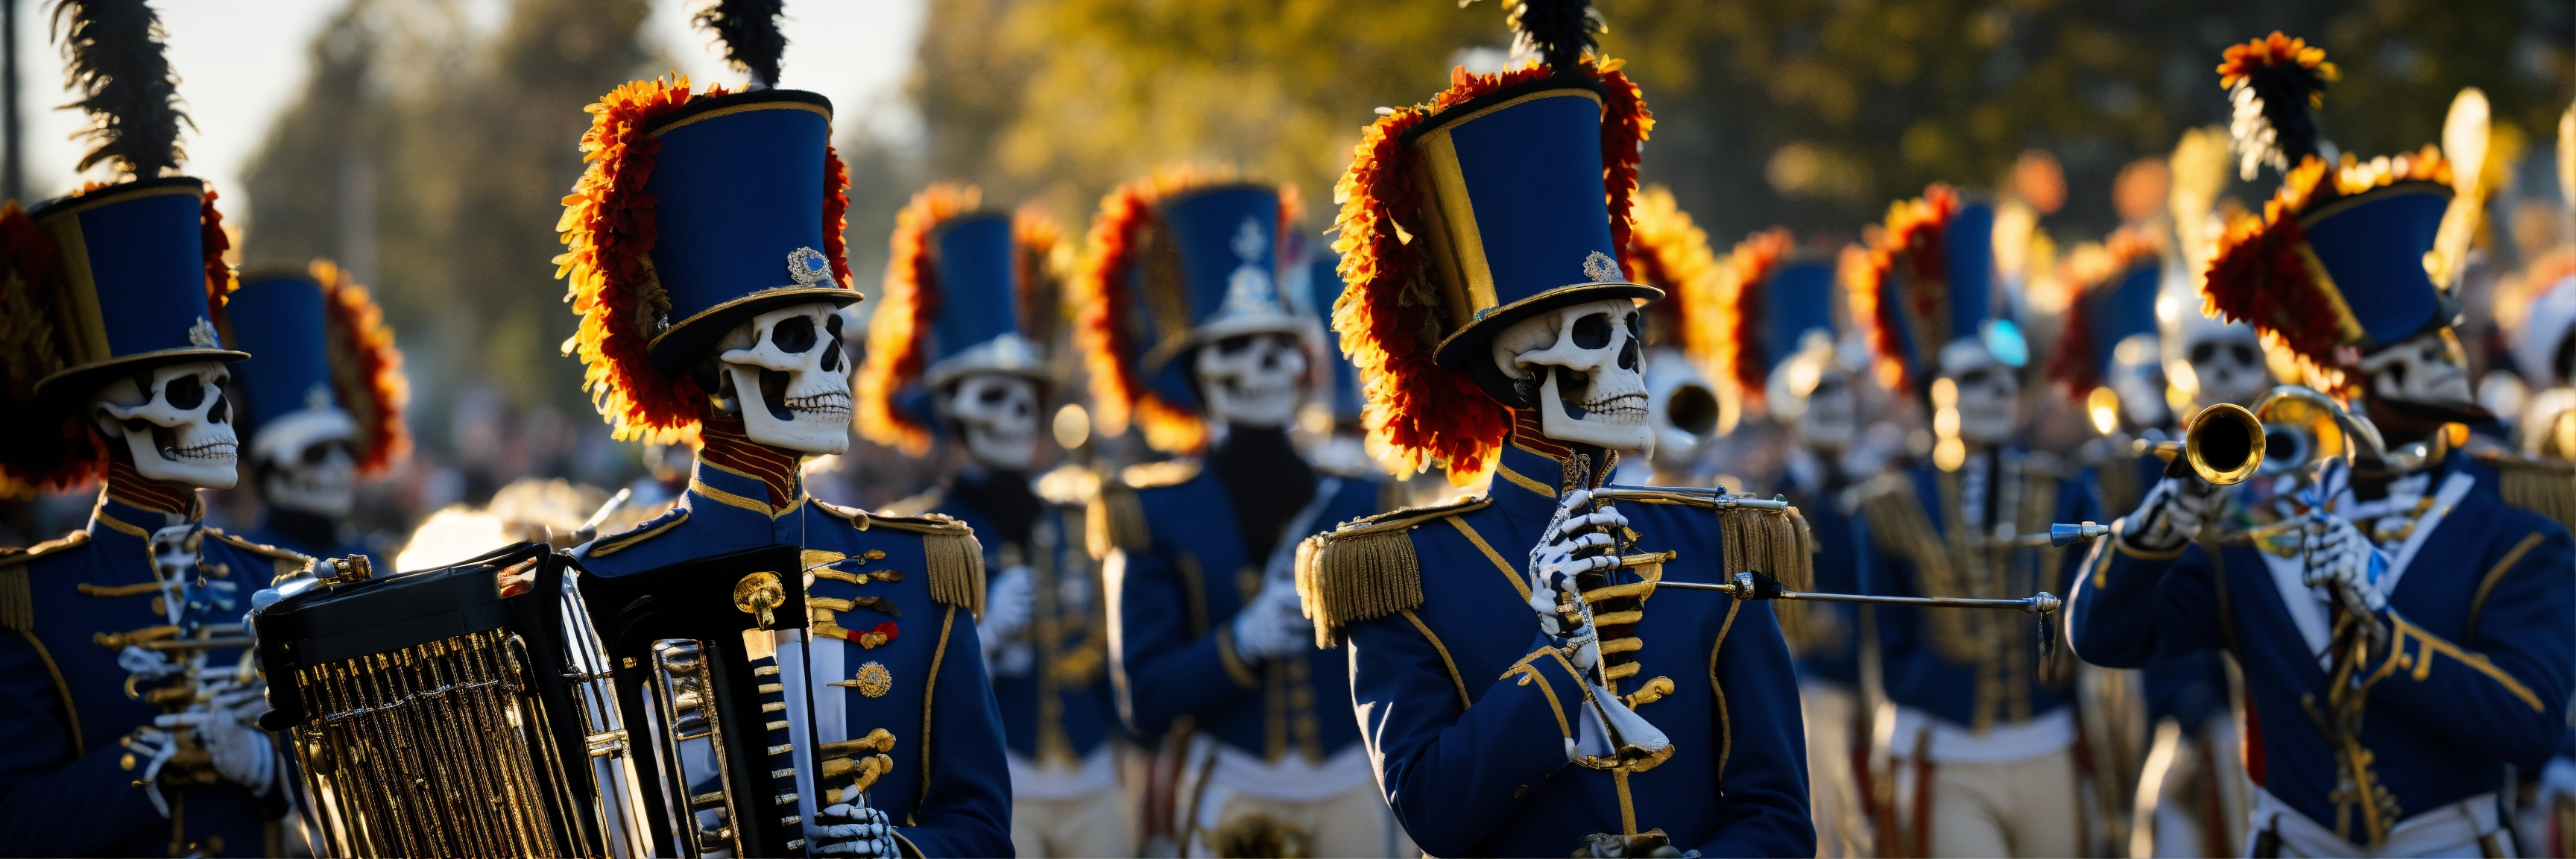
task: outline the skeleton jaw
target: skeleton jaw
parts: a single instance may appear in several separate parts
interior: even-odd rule
[[[742,408],[746,434],[754,441],[774,447],[819,455],[845,453],[852,399],[839,341],[840,321],[836,308],[823,301],[763,313],[737,327],[724,338],[717,357]]]
[[[123,438],[138,473],[149,479],[190,487],[224,489],[237,483],[238,444],[230,419],[230,407],[221,387],[226,378],[218,362],[199,362],[159,368],[148,378],[148,391],[134,377],[120,378],[103,387],[92,405],[102,433]]]
[[[1559,380],[1564,372],[1552,371],[1543,374],[1538,398],[1542,430],[1552,439],[1590,444],[1613,450],[1636,450],[1645,448],[1652,442],[1652,431],[1646,424],[1646,399],[1643,392],[1621,393],[1589,399],[1581,403],[1570,401],[1562,396]]]

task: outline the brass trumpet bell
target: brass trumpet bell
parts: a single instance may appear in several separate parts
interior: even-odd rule
[[[2250,477],[2263,463],[2267,447],[2267,433],[2251,411],[2231,403],[2217,403],[2206,408],[2194,416],[2185,434],[2184,457],[2190,468],[2204,480],[2213,485],[2234,485]]]

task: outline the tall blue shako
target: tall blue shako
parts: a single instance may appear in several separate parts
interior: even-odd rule
[[[226,325],[235,342],[255,356],[234,366],[235,391],[239,394],[250,470],[268,505],[263,526],[247,537],[320,558],[365,555],[363,547],[340,538],[336,530],[347,509],[327,511],[288,508],[289,501],[269,496],[269,481],[278,469],[316,470],[324,467],[335,443],[349,470],[327,476],[339,484],[328,489],[345,493],[355,473],[357,425],[337,396],[326,340],[330,336],[323,285],[309,275],[268,273],[245,277],[229,303]]]

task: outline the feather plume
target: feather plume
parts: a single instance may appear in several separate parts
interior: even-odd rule
[[[1098,422],[1104,435],[1123,434],[1132,422],[1142,430],[1150,446],[1168,452],[1194,452],[1206,443],[1206,427],[1194,408],[1170,402],[1151,389],[1143,374],[1144,328],[1127,282],[1144,262],[1146,232],[1152,229],[1161,199],[1214,179],[1192,169],[1167,169],[1122,185],[1103,198],[1072,280],[1076,341],[1084,353]]]
[[[2172,181],[2169,187],[2168,208],[2172,218],[2179,247],[2175,249],[2188,270],[2197,271],[2212,251],[2206,221],[2227,181],[2227,137],[2222,130],[2212,127],[2186,130],[2168,160]]]
[[[2254,180],[2259,166],[2268,165],[2284,174],[2304,159],[2318,154],[2318,135],[2310,111],[2321,106],[2326,85],[2340,77],[2336,65],[2325,60],[2325,50],[2276,31],[2266,37],[2226,48],[2217,71],[2233,105],[2232,147],[2240,159],[2240,179]]]
[[[309,272],[324,290],[326,354],[336,394],[357,425],[361,475],[381,475],[410,454],[411,442],[405,418],[410,390],[393,330],[383,322],[383,313],[366,287],[357,283],[348,271],[327,260],[315,260]]]
[[[30,498],[42,492],[67,490],[92,482],[102,475],[109,457],[100,439],[81,419],[77,410],[39,401],[34,392],[36,382],[68,365],[70,346],[53,327],[53,298],[59,285],[57,270],[58,250],[50,238],[13,200],[0,207],[0,410],[14,417],[0,423],[0,499]]]
[[[1783,227],[1754,234],[1734,246],[1715,280],[1714,293],[1702,315],[1711,321],[1712,363],[1742,402],[1759,404],[1765,400],[1768,370],[1772,362],[1786,356],[1764,355],[1761,338],[1767,315],[1765,286],[1793,247],[1791,233]],[[1779,344],[1784,348],[1796,349],[1796,344]]]
[[[1473,74],[1454,66],[1450,87],[1425,104],[1393,110],[1365,129],[1352,163],[1337,182],[1336,250],[1343,254],[1338,271],[1349,286],[1336,302],[1331,321],[1359,375],[1367,402],[1364,418],[1373,446],[1386,451],[1390,462],[1413,472],[1440,462],[1453,483],[1464,484],[1486,470],[1513,421],[1509,409],[1486,394],[1466,373],[1438,365],[1434,353],[1445,321],[1435,317],[1441,304],[1419,237],[1428,229],[1414,155],[1401,143],[1406,133],[1444,109],[1514,85],[1551,76],[1549,67],[1534,65],[1494,74]],[[1639,152],[1654,123],[1640,90],[1621,71],[1618,59],[1578,61],[1576,71],[1600,83],[1605,93],[1602,129],[1603,172],[1614,247],[1629,247]]]
[[[2355,348],[2366,336],[2307,243],[2300,214],[2325,202],[2405,181],[2451,182],[2452,170],[2436,146],[2427,145],[2417,152],[2363,161],[2346,152],[2339,166],[2332,168],[2312,155],[2288,172],[2260,216],[2240,215],[2230,220],[2202,280],[2204,313],[2253,325],[2269,347],[2284,349],[2301,359],[2305,375],[2338,385],[2359,358]]]
[[[695,26],[712,34],[721,48],[730,67],[746,72],[750,78],[750,90],[777,86],[780,78],[781,58],[787,43],[778,25],[783,11],[783,0],[715,0],[700,7],[691,19]]]
[[[2093,331],[2096,294],[2117,287],[2134,267],[2156,261],[2165,250],[2156,233],[2132,224],[2117,229],[2102,242],[2075,245],[2060,264],[2059,279],[2068,286],[2072,297],[2045,372],[2070,401],[2079,402],[2101,383],[2101,370],[2094,359],[2100,346]]]
[[[65,55],[68,85],[81,96],[74,104],[89,115],[89,126],[78,135],[92,146],[77,166],[83,171],[101,162],[110,162],[118,172],[134,178],[153,178],[174,173],[185,156],[179,137],[182,124],[193,125],[178,105],[176,78],[164,53],[167,36],[156,14],[144,0],[58,0],[54,8],[53,31]]]
[[[1066,241],[1062,225],[1039,204],[1031,201],[1014,213],[1013,226],[1016,271],[1020,292],[1017,297],[1024,338],[1043,348],[1055,343],[1064,319],[1064,282],[1071,263],[1071,247]]]
[[[1503,0],[1508,6],[1508,23],[1514,35],[1512,50],[1516,56],[1535,58],[1557,74],[1580,74],[1579,61],[1597,56],[1597,35],[1607,32],[1606,22],[1588,0]]]
[[[1632,238],[1623,255],[1623,265],[1637,282],[1665,289],[1667,298],[1647,305],[1650,344],[1679,346],[1706,375],[1715,364],[1717,328],[1708,317],[1720,267],[1704,232],[1686,211],[1682,211],[1668,188],[1657,186],[1643,190],[1632,208]]]
[[[1891,390],[1907,390],[1910,385],[1929,380],[1916,378],[1910,367],[1927,364],[1950,337],[1946,329],[1947,271],[1942,248],[1947,226],[1961,206],[1953,187],[1936,182],[1919,198],[1892,203],[1883,226],[1859,248],[1846,249],[1838,268],[1854,320],[1872,351],[1878,380]],[[1901,301],[1888,302],[1882,292],[1888,275],[1900,265],[1907,267]],[[1909,320],[1914,323],[1913,338],[1922,355],[1904,355],[1900,330]]]
[[[899,448],[916,457],[929,452],[932,430],[894,407],[893,400],[918,379],[926,367],[921,338],[941,309],[940,289],[931,259],[930,237],[940,223],[975,209],[981,202],[980,188],[936,183],[918,193],[898,213],[884,282],[883,303],[870,318],[867,353],[856,380],[857,407],[856,423],[859,433],[870,441]]]

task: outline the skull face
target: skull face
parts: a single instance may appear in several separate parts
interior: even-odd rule
[[[2141,333],[2125,338],[2115,346],[2106,381],[2118,397],[2123,414],[2134,427],[2162,427],[2168,422],[2170,415],[2164,393],[2166,387],[2156,335]]]
[[[1306,375],[1307,361],[1296,335],[1286,333],[1253,333],[1221,338],[1197,349],[1194,367],[1211,415],[1230,425],[1260,428],[1283,427],[1293,418],[1298,405],[1300,385]]]
[[[1850,444],[1857,431],[1857,406],[1849,372],[1837,354],[1837,347],[1831,335],[1822,330],[1810,330],[1802,335],[1799,351],[1776,367],[1766,382],[1768,406],[1773,418],[1795,428],[1800,441],[1813,450],[1835,450]]]
[[[2466,405],[2475,403],[2459,348],[2443,329],[2415,336],[2362,358],[2360,369],[2367,378],[2370,394],[2384,400],[2430,405]]]
[[[356,473],[353,443],[357,428],[347,413],[329,402],[327,389],[317,387],[306,408],[274,417],[262,423],[250,439],[250,456],[264,501],[271,505],[333,518],[345,517],[353,505]]]
[[[1806,399],[1804,410],[1799,414],[1796,425],[1800,440],[1813,448],[1830,450],[1842,448],[1851,442],[1857,431],[1858,409],[1851,383],[1851,374],[1834,366],[1819,377],[1814,388]]]
[[[1542,430],[1552,439],[1595,445],[1612,450],[1637,450],[1651,445],[1653,436],[1647,423],[1648,397],[1641,371],[1640,320],[1635,300],[1621,297],[1563,307],[1517,322],[1496,335],[1491,347],[1495,364],[1540,412]]]
[[[1957,437],[1971,444],[1994,445],[2007,442],[2014,428],[2020,381],[2012,368],[1995,359],[1982,345],[1972,341],[1960,341],[1945,347],[1939,356],[1942,372],[1935,382],[1947,380],[1955,387],[1955,403],[1944,407],[1956,409]],[[1943,420],[1936,414],[1936,425]]]
[[[207,361],[161,367],[148,373],[118,378],[102,388],[93,400],[92,413],[97,428],[110,439],[123,438],[138,472],[149,479],[191,487],[221,489],[235,485],[238,450],[231,406],[224,390],[230,376],[221,362]]]
[[[1023,472],[1031,468],[1039,424],[1037,384],[1023,376],[980,372],[960,378],[943,404],[948,416],[959,425],[968,454],[978,464],[1000,471]]]
[[[2270,387],[2270,379],[2256,334],[2244,326],[2195,326],[2184,343],[2180,362],[2168,358],[2165,369],[2174,386],[2190,395],[2194,404],[2203,407],[2223,402],[2248,406]]]
[[[720,395],[740,405],[749,438],[765,445],[812,454],[838,454],[847,450],[852,395],[841,343],[842,320],[834,304],[817,302],[762,313],[728,333],[718,346],[724,375]]]

